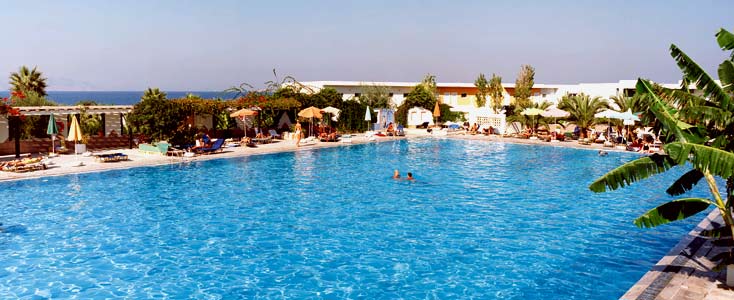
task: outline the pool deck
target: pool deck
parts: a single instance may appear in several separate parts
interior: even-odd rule
[[[717,272],[712,269],[717,265],[711,259],[718,254],[728,251],[730,247],[714,245],[712,239],[700,235],[701,231],[721,226],[723,222],[718,210],[714,210],[690,232],[632,287],[620,299],[630,300],[637,299],[641,300],[664,299],[698,299],[715,300],[734,299],[734,288],[725,285],[725,269]]]
[[[711,270],[715,265],[710,258],[726,250],[726,247],[713,245],[710,239],[698,235],[701,231],[722,222],[717,210],[712,212],[687,235],[664,257],[633,286],[620,299],[638,299],[642,300],[663,299],[702,299],[711,300],[734,299],[734,288],[725,286],[725,271],[716,272]],[[136,149],[124,149],[96,152],[95,154],[122,152],[129,156],[129,161],[103,163],[95,161],[94,157],[86,157],[79,155],[64,155],[50,159],[52,163],[48,169],[24,173],[0,172],[0,182],[61,175],[83,173],[148,166],[173,164],[214,159],[285,152],[306,151],[312,149],[338,147],[377,142],[394,141],[403,137],[381,137],[371,140],[360,134],[354,137],[351,143],[331,142],[318,142],[313,145],[296,147],[294,141],[279,141],[275,143],[260,145],[256,148],[242,147],[225,148],[221,153],[191,157],[175,157],[143,153]],[[625,150],[605,147],[600,144],[582,145],[575,141],[556,142],[492,136],[450,133],[442,138],[477,140],[546,146],[565,147],[590,150],[623,151]],[[422,137],[429,136],[425,130],[406,130],[408,137]],[[84,166],[76,166],[79,162],[83,162]]]
[[[96,172],[147,166],[165,165],[224,158],[250,156],[284,152],[307,151],[311,149],[338,147],[368,143],[392,141],[405,138],[403,137],[379,137],[374,140],[369,140],[363,133],[353,137],[351,143],[333,142],[316,142],[315,144],[296,147],[295,141],[277,140],[272,143],[258,145],[254,148],[246,147],[224,147],[222,152],[191,157],[167,156],[156,154],[143,153],[136,148],[132,149],[121,149],[102,151],[96,151],[92,154],[121,153],[128,155],[129,160],[116,162],[96,162],[94,156],[73,155],[62,155],[49,159],[48,169],[22,173],[0,171],[0,182],[72,174]],[[81,161],[83,166],[78,166]]]

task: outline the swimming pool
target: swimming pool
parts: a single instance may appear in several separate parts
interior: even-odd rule
[[[287,298],[438,299],[461,298],[490,299],[617,299],[672,247],[702,216],[656,229],[636,229],[631,219],[666,199],[663,192],[676,176],[668,173],[615,192],[595,194],[586,189],[591,181],[613,167],[635,158],[636,154],[612,153],[602,158],[592,151],[563,148],[438,139],[415,139],[347,147],[218,160],[0,183],[3,196],[0,219],[6,230],[0,234],[0,297],[77,298],[183,298],[212,299]],[[416,182],[390,179],[394,168],[416,174]]]

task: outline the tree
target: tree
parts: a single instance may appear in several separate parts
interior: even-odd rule
[[[475,87],[477,87],[476,102],[477,107],[484,107],[486,104],[487,97],[489,93],[490,88],[489,83],[483,73],[480,73],[474,83]]]
[[[33,92],[42,97],[47,96],[46,91],[47,84],[46,83],[46,78],[42,77],[42,73],[35,67],[31,70],[25,66],[21,66],[18,72],[11,73],[10,78],[11,91],[28,93]]]
[[[83,135],[84,143],[87,143],[88,136],[96,134],[102,130],[102,120],[100,114],[91,114],[87,113],[87,106],[95,106],[99,104],[95,101],[89,100],[84,100],[76,103],[76,105],[82,107],[80,112],[79,119],[79,124],[81,128]]]
[[[395,114],[396,121],[400,124],[407,124],[407,117],[409,109],[415,107],[421,107],[432,110],[437,100],[434,93],[429,90],[429,87],[419,84],[412,89],[406,96],[404,101],[398,108]]]
[[[436,80],[436,76],[429,73],[425,75],[421,83],[419,84],[422,86],[428,91],[433,94],[433,98],[438,99],[438,92]]]
[[[178,106],[174,105],[173,102],[166,99],[166,93],[161,91],[157,88],[149,88],[145,90],[140,102],[135,105],[133,110],[128,117],[128,120],[137,131],[155,140],[164,140],[173,137],[186,116],[185,114],[181,114]]]
[[[521,108],[525,108],[529,106],[531,102],[530,97],[532,94],[532,88],[534,84],[534,79],[535,71],[533,67],[529,65],[522,65],[520,72],[516,80],[514,97],[515,101],[514,105]]]
[[[432,110],[438,98],[437,86],[434,75],[427,74],[422,81],[422,82],[415,86],[413,88],[406,96],[404,101],[398,108],[395,114],[396,122],[400,124],[407,124],[407,119],[408,109],[415,107],[421,107]]]
[[[48,116],[25,116],[22,121],[18,123],[20,127],[21,139],[27,139],[35,137],[43,138],[48,137],[47,130],[48,120]],[[16,92],[18,91],[12,93],[23,94],[23,97],[15,96],[11,97],[16,107],[23,106],[56,106],[57,104],[43,96],[40,95],[34,91],[22,92]]]
[[[577,126],[580,130],[581,139],[586,137],[586,131],[596,123],[594,115],[604,110],[609,108],[608,102],[599,97],[592,98],[589,96],[582,93],[574,96],[568,95],[563,96],[558,105],[559,109],[569,112],[569,120]]]
[[[392,106],[391,100],[389,95],[389,91],[388,87],[380,85],[371,84],[369,85],[361,85],[360,90],[362,94],[357,100],[362,103],[371,107],[376,108],[391,108]]]
[[[633,221],[639,227],[652,227],[687,218],[705,210],[712,205],[718,209],[726,225],[726,230],[717,229],[721,235],[731,235],[734,230],[734,219],[731,214],[734,202],[734,116],[734,51],[732,51],[731,57],[719,65],[718,76],[721,81],[720,85],[676,45],[671,45],[670,52],[687,79],[695,84],[703,94],[697,95],[686,90],[673,90],[657,87],[647,80],[639,79],[637,83],[637,93],[662,125],[663,133],[671,137],[671,141],[663,146],[666,154],[655,154],[631,161],[611,171],[594,181],[589,187],[594,193],[617,189],[670,169],[674,166],[688,167],[690,170],[673,183],[665,192],[671,196],[681,195],[690,190],[703,178],[706,183],[712,198],[685,198],[673,200],[650,210]],[[724,50],[734,50],[734,40],[734,35],[722,28],[716,35],[720,47]],[[726,183],[726,190],[723,195],[719,190],[715,177],[722,177]],[[728,263],[732,262],[733,254],[729,253]]]
[[[494,74],[490,80],[489,85],[489,95],[491,99],[491,106],[495,113],[497,113],[501,110],[503,105],[504,99],[503,92],[504,94],[504,88],[501,83],[502,78]]]

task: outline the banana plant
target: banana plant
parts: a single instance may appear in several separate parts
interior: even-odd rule
[[[641,78],[636,84],[637,92],[649,107],[649,111],[661,125],[670,142],[663,146],[665,153],[642,157],[622,165],[595,180],[589,187],[593,192],[603,192],[607,190],[614,190],[666,171],[675,166],[690,166],[691,170],[681,176],[665,191],[672,196],[679,196],[690,190],[703,179],[710,193],[710,198],[684,198],[670,201],[648,211],[633,222],[639,227],[654,227],[690,217],[713,206],[718,209],[730,233],[734,233],[734,219],[732,215],[732,209],[734,205],[734,134],[734,104],[732,100],[734,93],[734,55],[719,65],[718,74],[721,81],[721,86],[678,47],[673,44],[670,49],[671,54],[684,74],[686,80],[695,84],[702,93],[698,94],[686,91],[665,89]],[[722,50],[734,50],[734,35],[722,28],[716,36]],[[716,176],[726,180],[726,191],[722,194],[716,181]]]

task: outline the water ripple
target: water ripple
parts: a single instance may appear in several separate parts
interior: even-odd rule
[[[678,170],[612,193],[595,194],[586,189],[591,180],[621,163],[634,159],[636,154],[614,153],[602,158],[591,151],[485,142],[421,139],[329,149],[227,159],[3,183],[2,230],[0,234],[0,298],[125,298],[268,299],[272,298],[467,299],[617,299],[695,223],[695,219],[650,230],[636,229],[630,220],[664,200],[663,188],[685,170]],[[415,182],[390,179],[393,169],[416,174]]]

